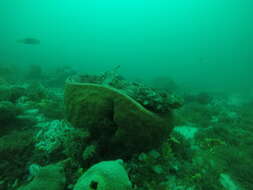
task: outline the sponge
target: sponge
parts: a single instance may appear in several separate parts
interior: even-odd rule
[[[43,167],[38,171],[38,173],[31,182],[17,189],[20,190],[63,190],[65,185],[66,180],[65,175],[64,168],[66,164],[70,161],[70,159],[66,159],[55,164],[51,164]]]
[[[113,161],[103,161],[96,164],[87,170],[79,179],[76,184],[74,188],[74,190],[132,190],[131,186],[132,186],[127,174],[123,166],[123,161],[121,160],[115,160]]]

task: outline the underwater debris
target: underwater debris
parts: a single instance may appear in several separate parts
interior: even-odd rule
[[[35,38],[27,37],[29,38],[25,38],[23,39],[17,40],[17,43],[19,43],[31,45],[36,45],[40,44],[40,40]]]

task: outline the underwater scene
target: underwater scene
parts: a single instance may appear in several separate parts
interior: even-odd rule
[[[0,5],[0,169],[0,190],[253,190],[253,0],[247,0],[118,0],[1,0]]]

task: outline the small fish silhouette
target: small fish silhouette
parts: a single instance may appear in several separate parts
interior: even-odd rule
[[[36,45],[40,44],[40,40],[39,40],[35,38],[23,38],[25,39],[17,40],[17,43],[21,43],[31,45]]]

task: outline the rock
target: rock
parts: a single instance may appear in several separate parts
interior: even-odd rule
[[[104,161],[97,164],[96,164],[87,170],[79,179],[74,187],[74,190],[131,190],[131,183],[129,180],[127,173],[122,165],[124,161],[120,160],[116,160],[114,161]]]
[[[129,154],[146,150],[160,145],[169,135],[173,127],[172,122],[172,117],[171,112],[163,115],[159,115],[148,110],[138,103],[132,98],[113,88],[105,86],[89,83],[77,83],[67,79],[65,86],[65,103],[67,120],[75,127],[88,129],[91,135],[92,141],[96,140],[100,144],[107,145],[107,148],[104,148],[105,152],[108,147],[111,153],[115,152]]]

